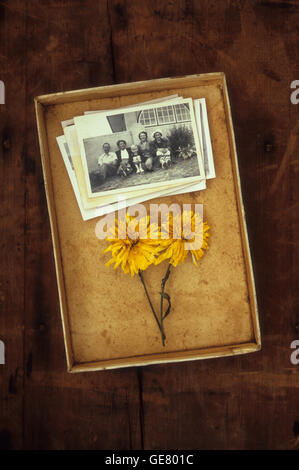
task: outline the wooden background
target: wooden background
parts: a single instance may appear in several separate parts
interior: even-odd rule
[[[15,449],[282,449],[299,449],[299,367],[290,363],[290,342],[299,337],[299,243],[297,237],[299,225],[299,123],[297,119],[299,107],[290,103],[290,83],[299,77],[299,1],[211,0],[66,0],[62,1],[30,0],[0,0],[0,78],[6,84],[6,105],[0,105],[0,198],[1,204],[0,337],[6,345],[6,364],[0,367],[0,447]],[[226,72],[231,100],[250,241],[254,265],[262,331],[263,350],[259,353],[238,357],[74,375],[67,374],[48,217],[44,190],[33,103],[34,96],[45,93],[123,82],[214,71]]]

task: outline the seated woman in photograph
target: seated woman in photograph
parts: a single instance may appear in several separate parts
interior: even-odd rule
[[[143,131],[139,133],[139,140],[138,149],[139,153],[141,156],[144,169],[151,171],[153,168],[153,156],[151,155],[150,148],[150,143],[148,140],[148,136],[147,132]]]
[[[119,140],[117,143],[118,148],[119,148],[116,152],[116,154],[118,162],[118,168],[117,173],[122,176],[128,176],[133,170],[132,152],[130,148],[126,146],[128,145],[127,144],[125,140]]]
[[[118,165],[118,159],[116,153],[112,151],[109,143],[104,143],[103,145],[103,149],[104,151],[98,158],[99,173],[105,181],[107,177],[115,175],[117,173]]]
[[[160,162],[160,156],[157,151],[164,148],[168,148],[168,141],[165,137],[164,139],[162,133],[160,130],[156,130],[152,135],[153,139],[150,143],[150,151],[153,157],[153,164],[155,168],[161,167]]]

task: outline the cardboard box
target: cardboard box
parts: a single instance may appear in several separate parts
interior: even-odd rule
[[[115,85],[40,96],[35,99],[37,121],[46,193],[51,227],[68,371],[77,372],[235,355],[258,351],[261,345],[255,288],[242,199],[234,135],[225,77],[222,72]],[[89,110],[116,108],[176,93],[186,98],[206,98],[217,179],[209,180],[205,191],[163,198],[164,203],[203,203],[205,218],[211,227],[210,249],[195,268],[190,259],[174,269],[166,287],[172,299],[172,311],[165,321],[167,340],[165,348],[161,344],[159,331],[151,313],[138,277],[132,278],[121,271],[105,267],[104,263],[108,258],[102,252],[107,243],[96,238],[94,231],[97,219],[83,222],[55,137],[62,134],[61,122]],[[155,302],[159,306],[160,281],[167,266],[162,264],[157,267],[151,267],[144,273]]]

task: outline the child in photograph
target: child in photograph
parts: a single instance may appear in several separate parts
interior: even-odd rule
[[[132,160],[135,167],[136,171],[137,174],[142,173],[144,173],[144,169],[142,167],[142,160],[140,155],[139,154],[138,148],[137,145],[133,145],[131,146],[132,156]]]
[[[171,164],[171,156],[170,149],[166,147],[164,148],[158,148],[156,154],[162,168],[165,169],[169,168]]]

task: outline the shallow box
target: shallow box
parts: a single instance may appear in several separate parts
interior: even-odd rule
[[[45,185],[50,219],[68,371],[75,372],[235,355],[258,351],[261,346],[255,289],[242,200],[233,128],[225,78],[222,72],[115,85],[41,96],[35,99],[38,129]],[[105,267],[104,263],[108,258],[102,252],[107,242],[97,240],[94,231],[97,219],[86,221],[82,220],[55,137],[62,134],[61,122],[89,110],[116,108],[175,93],[185,97],[206,99],[217,178],[208,182],[205,191],[163,198],[164,203],[203,203],[205,218],[211,226],[210,249],[195,268],[190,259],[173,270],[167,286],[172,299],[172,311],[165,321],[167,339],[166,348],[161,345],[160,334],[147,303],[138,276],[132,279],[121,271]],[[160,284],[166,265],[148,268],[144,274],[152,293],[154,302],[158,305]]]

